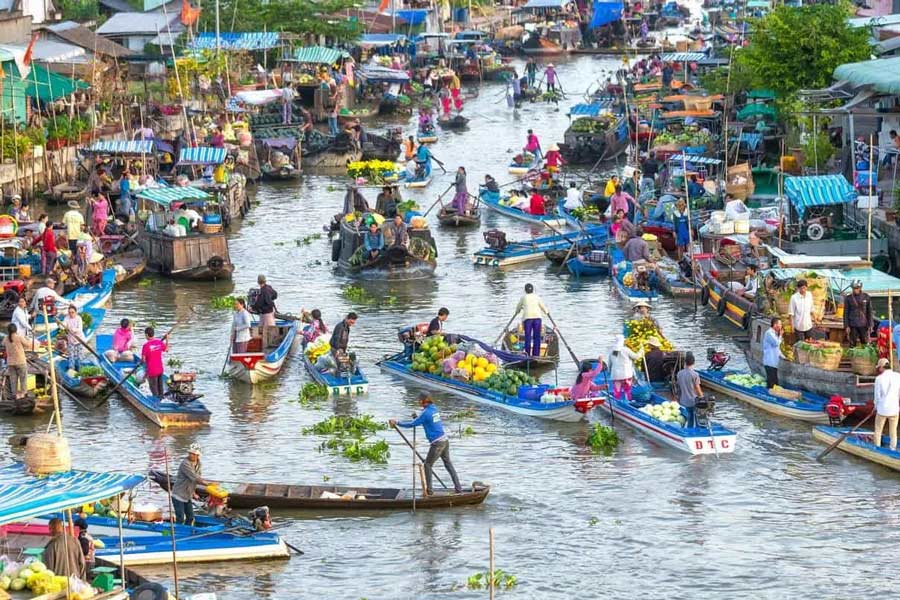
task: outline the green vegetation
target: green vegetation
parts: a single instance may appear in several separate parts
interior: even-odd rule
[[[80,368],[78,372],[78,376],[82,378],[86,378],[95,377],[102,375],[104,373],[100,367],[92,365],[85,365]]]
[[[494,569],[492,576],[486,572],[483,573],[479,572],[469,577],[465,586],[471,590],[476,590],[487,589],[490,585],[492,579],[494,589],[511,589],[517,585],[517,580],[516,576],[506,573],[501,569]]]
[[[339,454],[352,461],[360,461],[364,460],[378,464],[385,464],[390,456],[390,449],[388,443],[382,439],[372,441],[368,439],[369,435],[374,432],[386,429],[386,425],[375,421],[370,415],[352,416],[341,415],[330,417],[308,428],[303,428],[302,434],[326,435],[331,436],[318,447],[320,451],[328,450]]]
[[[328,399],[328,389],[325,385],[313,383],[306,383],[298,394],[297,400],[302,407],[307,408],[312,408],[316,409],[320,408],[323,401]]]
[[[295,239],[295,244],[298,246],[308,245],[312,243],[312,241],[322,239],[322,233],[316,233],[308,235],[301,239]]]
[[[166,365],[167,366],[173,369],[177,369],[182,368],[183,362],[180,358],[172,357],[167,360]]]
[[[363,438],[370,433],[384,430],[388,427],[385,424],[375,421],[371,415],[364,414],[360,416],[336,415],[322,421],[308,428],[303,429],[303,435],[315,434],[318,435],[333,435],[346,436],[358,438]]]
[[[362,25],[354,19],[332,17],[343,10],[358,7],[356,0],[322,0],[315,2],[294,2],[290,0],[220,0],[220,11],[222,28],[237,31],[282,31],[311,37],[324,36],[333,40],[344,41],[357,39],[362,31]],[[203,10],[199,19],[198,31],[214,31],[216,26],[215,22],[216,10]]]
[[[597,423],[594,426],[590,435],[587,440],[587,444],[594,452],[609,455],[617,447],[619,440],[617,433],[612,427],[607,426]]]
[[[212,308],[219,309],[233,309],[236,297],[232,295],[227,295],[225,296],[215,296],[210,299],[210,304]]]

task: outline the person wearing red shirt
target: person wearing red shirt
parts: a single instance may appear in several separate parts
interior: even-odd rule
[[[48,222],[40,239],[41,247],[41,270],[43,275],[48,275],[52,272],[56,262],[57,256],[57,251],[55,234],[50,223]]]
[[[551,175],[558,172],[565,163],[565,161],[562,157],[558,145],[553,144],[549,149],[545,157],[547,170]]]
[[[530,214],[535,215],[545,215],[544,206],[544,198],[536,191],[534,191],[530,199],[530,203],[529,210]]]
[[[153,327],[146,327],[145,332],[147,340],[142,347],[141,354],[141,359],[145,366],[147,379],[149,384],[152,395],[161,398],[163,394],[163,380],[164,368],[162,359],[162,355],[167,349],[167,343],[168,333],[159,340],[154,337],[155,333]]]

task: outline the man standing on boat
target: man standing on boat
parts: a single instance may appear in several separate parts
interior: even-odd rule
[[[797,290],[791,297],[789,305],[789,312],[791,316],[792,326],[798,341],[802,341],[808,338],[813,327],[813,320],[812,313],[814,302],[812,293],[808,291],[807,281],[802,279],[797,282]]]
[[[868,343],[873,326],[873,311],[869,295],[862,291],[862,283],[859,279],[852,281],[852,292],[844,298],[843,322],[850,346],[864,345]]]
[[[764,335],[763,344],[763,364],[766,375],[766,385],[767,389],[771,389],[779,384],[778,375],[778,370],[779,362],[783,355],[781,350],[782,338],[782,323],[779,317],[772,317],[770,327]]]
[[[874,427],[873,443],[877,447],[881,447],[883,426],[887,420],[888,426],[888,431],[890,442],[890,450],[895,451],[897,447],[898,420],[900,420],[900,374],[890,368],[890,360],[881,357],[876,364],[876,376],[874,384],[874,409],[876,413]]]
[[[521,312],[523,317],[524,341],[524,352],[531,356],[540,357],[542,325],[542,314],[549,316],[549,312],[542,300],[534,291],[533,285],[529,282],[525,287],[525,293],[517,304],[515,316]]]
[[[695,411],[696,399],[703,396],[699,376],[694,369],[695,359],[693,353],[688,352],[685,357],[685,367],[676,375],[676,381],[678,392],[678,402],[685,409],[687,414],[685,428],[691,428],[696,426]]]
[[[455,492],[461,494],[462,488],[458,476],[450,458],[449,445],[449,440],[444,430],[439,413],[429,393],[421,392],[418,398],[423,411],[418,417],[411,421],[401,422],[394,419],[388,421],[392,427],[412,428],[421,425],[430,444],[429,450],[424,463],[426,483],[425,495],[432,495],[433,464],[440,458],[452,479]]]
[[[201,455],[201,450],[198,444],[191,444],[188,451],[188,456],[180,464],[171,493],[176,522],[179,524],[194,525],[194,516],[192,500],[196,495],[196,489],[198,485],[208,485],[212,483],[202,478],[202,469],[200,461]]]
[[[393,221],[388,227],[388,231],[391,243],[391,247],[400,246],[407,247],[409,244],[409,238],[407,228],[401,215],[396,214]]]
[[[252,308],[259,316],[259,328],[261,332],[263,346],[261,351],[265,352],[269,345],[270,335],[271,329],[275,327],[275,313],[276,309],[275,302],[278,296],[277,292],[267,283],[266,275],[260,274],[258,277],[259,290],[253,302]]]
[[[168,333],[160,339],[155,339],[155,332],[153,327],[146,327],[145,334],[147,340],[142,347],[141,352],[141,361],[145,365],[147,381],[152,395],[158,398],[162,398],[163,394],[163,382],[164,368],[162,359],[162,355],[167,349]]]
[[[527,84],[528,88],[535,88],[536,78],[537,66],[533,58],[529,58],[527,62],[525,67],[525,71],[527,79]]]
[[[337,360],[341,352],[346,354],[348,349],[350,329],[358,319],[358,315],[354,311],[347,314],[346,318],[334,327],[330,341],[330,345],[331,351],[335,358],[335,363],[340,364]]]

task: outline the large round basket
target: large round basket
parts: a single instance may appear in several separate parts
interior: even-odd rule
[[[794,359],[797,364],[809,364],[809,355],[808,350],[800,346],[805,342],[799,342],[794,345]]]
[[[838,370],[842,355],[839,351],[836,352],[809,352],[809,365],[825,370],[832,371]]]
[[[852,371],[857,374],[867,376],[875,374],[875,368],[876,364],[864,357],[854,356],[850,358]]]
[[[35,474],[42,475],[64,472],[71,470],[71,456],[69,444],[66,438],[54,434],[44,433],[40,433],[29,436],[25,451],[25,464],[29,471]]]

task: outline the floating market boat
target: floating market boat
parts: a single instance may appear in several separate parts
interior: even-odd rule
[[[590,225],[599,225],[605,223],[606,219],[594,208],[583,207],[578,209],[572,210],[566,209],[564,205],[565,200],[560,200],[557,205],[557,212],[565,221],[566,225],[571,227],[577,229]]]
[[[81,360],[81,368],[78,372],[68,370],[68,361],[67,357],[54,356],[56,379],[67,392],[81,398],[94,398],[105,392],[109,387],[109,381],[93,357],[83,356]]]
[[[420,488],[413,501],[414,490],[401,488],[380,488],[363,486],[317,485],[296,485],[265,483],[240,483],[228,488],[227,505],[232,509],[250,509],[263,506],[273,509],[344,511],[390,510],[409,510],[415,505],[415,509],[440,508],[481,504],[490,492],[490,486],[475,481],[470,488],[458,493],[451,490],[434,489],[432,495],[422,497]],[[166,473],[151,470],[150,477],[166,490]],[[199,486],[197,492],[202,497],[206,495],[205,486]]]
[[[367,394],[369,383],[358,363],[354,366],[353,371],[339,376],[334,373],[333,363],[326,368],[320,369],[316,364],[318,357],[329,352],[328,344],[317,344],[318,340],[309,344],[304,343],[302,354],[303,365],[315,382],[326,387],[330,396],[357,396]],[[321,350],[314,349],[321,345]]]
[[[541,167],[541,161],[537,156],[527,152],[524,156],[518,155],[511,161],[508,167],[508,173],[515,175],[524,175],[532,170]]]
[[[82,315],[83,335],[86,342],[93,338],[105,318],[106,310],[101,308],[85,308],[78,313]],[[38,347],[40,352],[44,352],[46,346],[47,332],[47,328],[41,318],[41,323],[34,326],[34,342]],[[52,317],[49,329],[49,333],[51,340],[55,340],[62,331],[61,321],[62,317],[58,315],[59,321]],[[87,351],[83,350],[82,355],[90,355]]]
[[[639,406],[624,399],[617,400],[608,394],[605,401],[597,405],[604,411],[612,415],[614,420],[622,422],[642,434],[660,443],[693,455],[704,454],[721,454],[733,452],[736,442],[736,433],[718,424],[711,424],[708,428],[695,427],[691,428],[683,427],[676,423],[664,421],[640,410]],[[651,394],[650,404],[661,404],[667,400],[657,394]],[[597,383],[605,383],[604,379],[597,378]]]
[[[413,370],[412,359],[407,357],[401,352],[382,360],[377,363],[383,371],[421,386],[440,392],[444,392],[482,404],[495,407],[518,414],[549,420],[569,422],[578,422],[584,420],[587,412],[600,401],[596,397],[581,401],[573,401],[569,399],[552,402],[542,402],[540,398],[522,398],[515,394],[507,394],[474,385],[474,384],[419,371]]]
[[[134,250],[115,255],[112,258],[113,263],[112,267],[116,273],[115,285],[119,285],[139,279],[145,269],[147,264],[147,260],[141,249]]]
[[[84,285],[64,295],[69,304],[74,304],[79,310],[87,308],[100,308],[105,307],[111,297],[116,280],[116,270],[111,268],[103,271],[101,283],[97,285]],[[40,319],[36,316],[35,323],[42,322],[42,315],[39,315]]]
[[[623,115],[614,115],[611,111],[615,102],[612,98],[603,98],[590,103],[575,104],[570,110],[569,117],[575,119],[564,134],[564,142],[558,146],[563,157],[569,164],[594,164],[607,160],[613,160],[622,154],[629,145],[627,121]]]
[[[605,276],[610,274],[608,253],[603,250],[593,250],[586,254],[573,256],[566,263],[566,269],[573,275],[577,277],[586,277]]]
[[[651,287],[642,289],[635,286],[634,277],[635,277],[632,263],[625,260],[621,250],[612,245],[609,255],[612,266],[611,269],[612,280],[617,290],[628,299],[633,301],[642,300],[646,300],[651,301],[659,296],[657,291]],[[649,278],[649,270],[647,274]]]
[[[273,378],[279,374],[287,358],[293,353],[298,341],[298,321],[292,320],[276,319],[275,328],[276,332],[272,338],[270,346],[263,351],[261,334],[258,322],[254,322],[251,326],[251,339],[248,343],[247,353],[233,353],[233,344],[229,347],[227,372],[230,377],[248,383],[254,384],[263,382]]]
[[[152,422],[160,428],[197,426],[207,424],[210,418],[210,411],[196,398],[181,402],[171,395],[166,395],[161,398],[153,395],[146,391],[136,382],[134,373],[139,362],[112,362],[103,354],[112,348],[112,335],[105,334],[97,336],[96,345],[97,352],[101,359],[99,364],[107,378],[117,383],[125,379],[118,389],[123,398]]]
[[[405,179],[405,187],[413,189],[427,187],[432,182],[432,175],[430,165],[429,165],[422,176]]]
[[[780,396],[766,388],[765,379],[759,375],[748,375],[733,371],[697,369],[703,386],[747,403],[762,410],[780,416],[815,423],[829,424],[829,417],[826,412],[827,398],[808,392],[783,388]],[[744,378],[754,378],[752,381]]]
[[[292,136],[258,139],[258,149],[265,151],[258,154],[265,156],[265,161],[260,167],[262,179],[272,181],[288,181],[300,179],[302,173],[300,167],[300,144],[298,139]]]
[[[480,224],[481,216],[479,208],[476,206],[471,207],[466,214],[461,214],[451,206],[442,206],[437,216],[438,220],[441,225],[455,227],[465,227],[476,226]]]
[[[453,129],[457,130],[466,128],[471,120],[461,115],[456,115],[449,118],[439,118],[438,123],[442,129]]]
[[[502,215],[533,224],[544,224],[550,227],[561,227],[565,225],[565,220],[555,215],[534,215],[514,207],[503,204],[501,197],[499,192],[493,192],[481,187],[479,190],[479,200],[489,209]]]
[[[477,265],[501,267],[547,258],[547,254],[553,252],[562,252],[564,256],[574,244],[586,243],[598,247],[605,247],[608,236],[608,227],[588,227],[584,233],[576,232],[557,234],[535,238],[527,241],[513,241],[507,242],[503,233],[495,230],[485,232],[485,238],[489,245],[473,254],[473,263]]]
[[[900,451],[892,451],[889,447],[889,435],[882,435],[882,444],[879,448],[873,442],[875,432],[867,430],[858,430],[851,433],[836,447],[840,450],[896,471],[900,471]],[[830,445],[838,441],[840,436],[851,431],[849,427],[835,427],[820,425],[813,428],[812,433],[813,439]]]
[[[436,143],[438,140],[438,135],[436,130],[433,126],[429,129],[424,130],[420,128],[417,133],[417,143],[422,144],[427,144]]]

